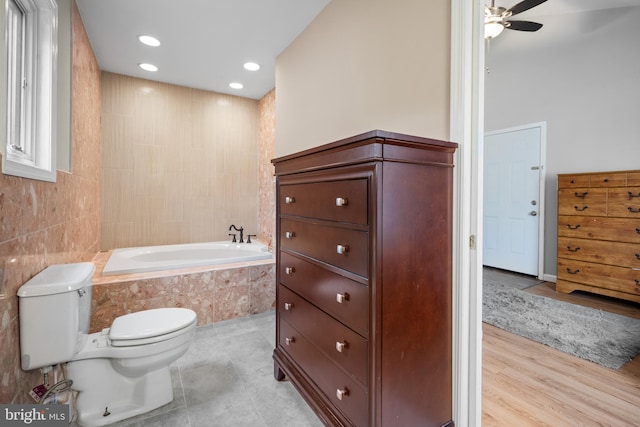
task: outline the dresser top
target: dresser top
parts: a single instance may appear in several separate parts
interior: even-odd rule
[[[636,174],[640,173],[640,170],[617,170],[615,171],[604,171],[588,172],[566,173],[562,173],[558,174],[559,177],[564,176],[562,177],[571,176],[585,176],[590,175],[601,176],[615,174]]]
[[[373,161],[383,161],[387,160],[411,163],[436,164],[443,166],[453,166],[452,155],[458,145],[455,143],[422,137],[408,135],[380,130],[373,130],[365,133],[326,144],[288,155],[273,159],[276,175],[288,174]]]

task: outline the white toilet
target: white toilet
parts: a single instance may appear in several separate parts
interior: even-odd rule
[[[174,400],[169,365],[185,353],[193,340],[197,321],[196,312],[182,308],[164,308],[141,311],[116,318],[110,328],[88,335],[91,315],[91,284],[95,266],[91,263],[51,265],[18,289],[19,305],[21,360],[22,370],[28,370],[66,363],[67,378],[73,381],[72,389],[79,391],[76,402],[77,423],[82,426],[101,426],[150,411]]]

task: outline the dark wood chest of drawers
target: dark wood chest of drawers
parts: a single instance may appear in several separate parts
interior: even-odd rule
[[[577,290],[587,291],[632,301],[640,302],[640,171],[616,171],[612,172],[569,174],[558,175],[558,254],[556,291],[568,293]]]
[[[278,381],[288,377],[324,423],[331,426],[452,426],[452,304],[451,285],[453,156],[456,144],[380,131],[364,134],[273,160],[277,179],[277,343],[274,352],[274,375]]]

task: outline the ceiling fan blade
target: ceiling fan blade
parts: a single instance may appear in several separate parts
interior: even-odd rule
[[[507,10],[507,12],[511,12],[511,16],[518,14],[537,6],[547,1],[548,0],[524,0]]]
[[[505,21],[505,28],[513,30],[524,31],[532,32],[537,31],[544,25],[539,23],[528,21]]]

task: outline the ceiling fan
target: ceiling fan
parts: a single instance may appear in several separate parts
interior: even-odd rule
[[[539,30],[543,25],[539,23],[529,21],[509,20],[509,18],[539,5],[548,0],[524,0],[509,9],[499,6],[494,5],[495,0],[491,0],[491,6],[485,6],[485,39],[490,39],[498,36],[505,28],[513,30],[533,32]]]

